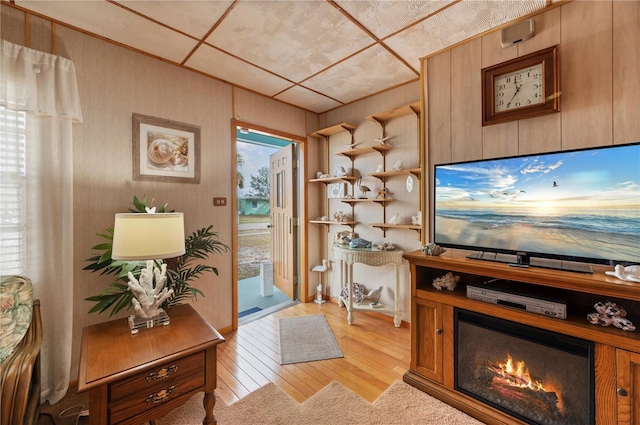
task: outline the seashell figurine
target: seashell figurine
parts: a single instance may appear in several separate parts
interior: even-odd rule
[[[423,246],[422,248],[422,252],[427,255],[435,256],[439,256],[447,250],[438,245],[434,243],[430,243],[428,244]]]
[[[399,213],[397,213],[389,219],[389,223],[393,225],[398,225],[402,223],[402,219]]]
[[[173,143],[165,139],[155,139],[149,146],[147,152],[149,159],[156,164],[164,164],[170,161],[174,156],[175,147]]]
[[[591,324],[603,326],[608,326],[612,325],[625,331],[634,331],[637,329],[630,320],[626,318],[627,314],[626,310],[622,307],[610,301],[603,302],[597,302],[594,306],[596,311],[587,315],[587,319]]]

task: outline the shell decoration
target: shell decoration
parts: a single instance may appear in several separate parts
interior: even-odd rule
[[[164,164],[170,161],[174,158],[175,146],[173,143],[165,139],[156,139],[149,145],[147,153],[150,160],[156,164]]]

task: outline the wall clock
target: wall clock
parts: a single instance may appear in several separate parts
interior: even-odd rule
[[[558,64],[558,45],[543,50],[486,68],[482,69],[483,93],[483,126],[532,117],[560,111],[559,69]]]

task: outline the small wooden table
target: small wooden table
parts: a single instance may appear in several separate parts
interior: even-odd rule
[[[216,424],[214,413],[216,380],[216,353],[218,344],[226,340],[189,305],[179,305],[166,310],[171,320],[169,325],[140,330],[137,334],[131,334],[127,320],[120,319],[83,328],[78,387],[79,392],[89,391],[89,419],[91,425],[137,425],[160,418],[187,401],[197,392],[204,391],[204,415],[203,424]]]
[[[348,310],[347,320],[350,325],[354,323],[353,313],[357,311],[370,312],[375,312],[394,316],[394,327],[400,327],[401,323],[402,313],[399,302],[400,289],[399,274],[399,267],[403,261],[403,251],[399,249],[389,250],[380,250],[373,248],[349,248],[349,245],[344,246],[334,243],[333,248],[335,259],[340,261],[341,289],[348,284],[348,296],[345,301],[339,295],[339,306],[344,302]],[[364,303],[354,303],[353,298],[353,265],[356,263],[361,263],[372,266],[381,266],[389,264],[393,265],[395,269],[394,302],[394,306],[389,306],[379,303],[374,306]],[[345,271],[343,264],[347,264]]]

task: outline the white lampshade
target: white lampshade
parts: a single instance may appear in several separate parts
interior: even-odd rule
[[[112,252],[111,258],[115,260],[143,260],[173,258],[183,255],[185,251],[184,220],[182,213],[116,213],[115,218]]]

